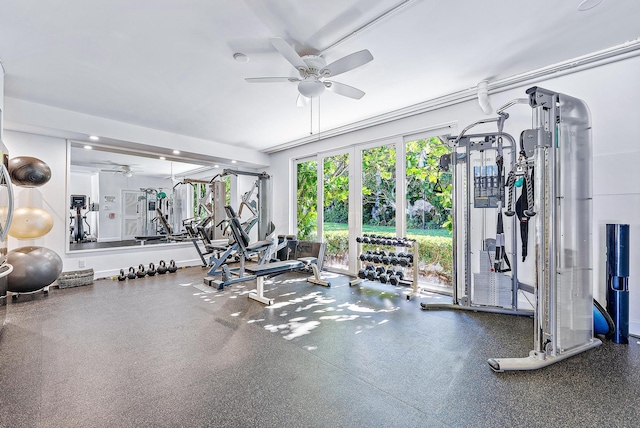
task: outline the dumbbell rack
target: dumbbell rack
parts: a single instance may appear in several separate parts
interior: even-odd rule
[[[368,264],[372,265],[376,268],[380,266],[387,268],[391,267],[403,269],[413,267],[413,272],[411,278],[406,278],[400,279],[398,285],[409,286],[413,289],[407,296],[408,301],[419,294],[418,279],[418,272],[417,263],[419,256],[419,249],[418,242],[414,240],[398,238],[387,238],[387,240],[396,241],[390,244],[384,243],[369,243],[357,242],[357,252],[359,256],[363,254],[363,245],[373,245],[379,247],[398,247],[410,249],[413,261],[404,266],[393,265],[389,263],[385,263],[381,260],[380,262],[364,261],[359,257],[358,260],[358,270],[362,270]],[[358,277],[350,281],[350,287],[364,282],[367,278]]]

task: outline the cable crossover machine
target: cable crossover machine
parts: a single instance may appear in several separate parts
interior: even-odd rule
[[[458,136],[448,139],[453,152],[440,158],[440,169],[451,169],[453,184],[453,304],[421,304],[422,309],[455,309],[534,316],[534,345],[528,356],[519,358],[489,358],[488,363],[494,371],[538,369],[600,345],[601,341],[594,337],[593,327],[592,252],[592,146],[590,112],[583,100],[537,87],[526,90],[527,97],[511,101],[496,111],[499,117],[481,120],[468,126]],[[523,130],[518,141],[502,130],[509,115],[506,110],[517,104],[528,104],[532,110],[532,129]],[[489,122],[497,123],[497,132],[477,134],[466,134],[472,127]],[[528,257],[529,236],[533,237],[534,257]],[[517,229],[520,236],[519,252]]]

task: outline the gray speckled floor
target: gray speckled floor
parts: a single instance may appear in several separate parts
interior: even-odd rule
[[[102,280],[91,286],[69,289],[52,289],[48,294],[23,295],[7,304],[7,323],[0,338],[0,427],[125,427],[158,426],[265,427],[547,427],[631,427],[640,426],[640,347],[633,337],[629,346],[605,342],[603,346],[534,372],[493,373],[485,361],[490,357],[525,357],[533,344],[531,318],[451,311],[420,311],[419,302],[447,299],[433,295],[407,301],[403,289],[371,282],[350,288],[345,277],[332,278],[331,289],[305,283],[300,274],[282,275],[266,286],[266,294],[277,302],[270,308],[246,298],[254,283],[233,286],[221,292],[203,286],[204,269],[191,267],[176,273],[121,282]]]

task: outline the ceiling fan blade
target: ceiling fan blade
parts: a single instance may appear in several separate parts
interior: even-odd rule
[[[301,94],[299,94],[296,101],[297,107],[301,107],[305,106],[309,103],[310,99],[306,97]]]
[[[331,81],[324,81],[325,86],[328,90],[340,95],[355,99],[361,99],[365,94],[365,92],[351,86],[337,82]]]
[[[271,43],[280,53],[283,56],[298,70],[303,69],[307,69],[307,65],[305,63],[295,50],[284,39],[280,38],[270,38]]]
[[[373,56],[367,49],[353,53],[335,61],[328,65],[320,71],[320,74],[329,77],[335,76],[361,66],[373,60]]]
[[[297,78],[287,77],[259,77],[257,78],[245,78],[245,81],[249,83],[275,83],[290,82],[295,83],[300,81],[301,80]]]

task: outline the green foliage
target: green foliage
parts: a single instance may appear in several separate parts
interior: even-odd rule
[[[310,240],[315,239],[316,234],[317,214],[317,161],[300,162],[297,166],[297,233],[300,240]]]
[[[362,205],[363,225],[394,226],[395,222],[396,178],[395,174],[396,164],[396,151],[394,145],[388,145],[362,150]]]
[[[406,174],[407,182],[406,199],[409,205],[407,216],[407,223],[409,228],[415,228],[444,227],[450,230],[451,191],[451,183],[444,184],[442,178],[443,172],[439,170],[439,160],[441,156],[450,152],[449,147],[445,145],[439,137],[433,137],[427,140],[419,140],[408,142],[406,146]],[[424,203],[419,201],[426,201],[432,208],[426,211]]]
[[[324,221],[329,222],[348,223],[349,170],[349,155],[345,153],[325,158],[323,167],[324,211]]]
[[[407,181],[406,198],[408,202],[407,233],[422,236],[437,236],[450,237],[451,225],[451,184],[442,178],[443,172],[438,169],[439,157],[451,151],[437,136],[429,139],[418,140],[406,143],[406,177]],[[396,213],[396,152],[394,144],[362,150],[362,187],[363,233],[378,233],[377,228],[381,228],[380,232],[395,235]],[[325,240],[329,240],[328,235],[332,230],[330,223],[348,224],[349,173],[349,158],[347,153],[325,158],[323,165],[323,178],[325,233]],[[317,161],[300,162],[297,166],[297,177],[298,191],[297,195],[298,235],[301,239],[311,239],[316,236],[317,213]],[[332,251],[347,247],[337,241],[329,247],[327,253],[333,255]],[[427,247],[432,248],[435,244],[427,243]],[[436,260],[445,260],[439,254]]]
[[[220,179],[225,183],[226,194],[225,197],[225,205],[229,205],[230,204],[231,196],[230,187],[231,189],[231,177],[229,176],[225,176]]]

